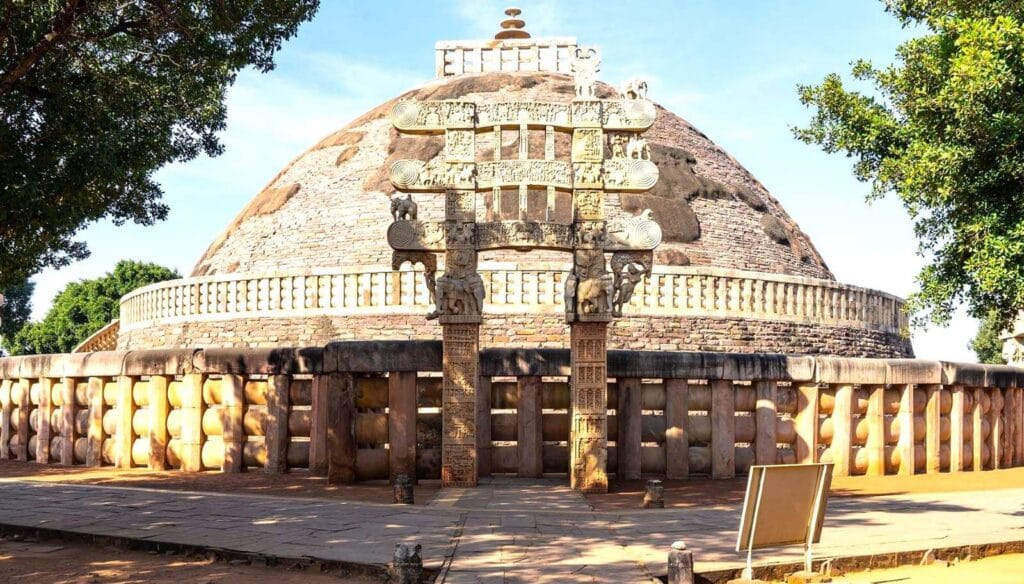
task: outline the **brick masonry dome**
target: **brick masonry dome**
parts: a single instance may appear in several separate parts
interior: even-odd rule
[[[385,233],[392,222],[390,199],[396,195],[388,173],[395,160],[443,161],[444,136],[398,134],[388,116],[398,100],[441,100],[570,102],[576,93],[573,78],[560,72],[514,72],[462,73],[456,70],[380,105],[305,151],[274,178],[217,237],[196,264],[190,278],[143,287],[122,299],[118,348],[312,345],[348,339],[438,339],[441,326],[423,317],[434,307],[420,275],[407,266],[395,272]],[[643,194],[607,192],[604,215],[612,221],[650,211],[664,232],[651,275],[640,282],[624,314],[609,327],[609,347],[622,349],[722,351],[886,357],[912,356],[901,300],[887,294],[838,283],[807,236],[760,183],[734,159],[681,117],[658,107],[656,122],[644,135],[661,176],[654,188]],[[479,268],[485,286],[483,346],[528,347],[568,347],[563,295],[570,254],[547,251],[481,251]],[[477,195],[477,217],[487,221],[514,219],[542,220],[548,209],[547,191],[529,191],[524,213],[518,196],[501,198],[502,209],[495,209],[491,192]],[[477,162],[494,159],[495,143],[500,142],[500,159],[515,159],[520,153],[520,129],[475,134]],[[444,196],[414,193],[420,221],[444,219]],[[530,159],[545,159],[546,131],[528,129],[525,152]],[[555,223],[571,223],[572,194],[557,192],[551,209]],[[570,159],[571,134],[553,132],[555,159]],[[598,83],[598,98],[619,97],[614,87]]]
[[[403,158],[426,160],[442,155],[442,136],[399,136],[387,119],[393,104],[402,99],[431,100],[450,99],[571,101],[574,89],[571,76],[552,73],[488,73],[439,79],[385,103],[326,138],[292,162],[250,202],[196,263],[192,276],[360,265],[390,265],[391,252],[384,235],[391,220],[387,199],[395,193],[386,173],[392,162]],[[691,265],[829,279],[834,278],[815,247],[774,197],[738,162],[685,120],[658,106],[658,121],[645,135],[662,176],[655,188],[643,195],[626,194],[608,197],[606,215],[614,217],[650,209],[664,231],[664,241],[656,255],[656,264],[675,266]],[[529,266],[544,261],[565,262],[567,258],[546,253],[490,252],[481,259]],[[422,213],[441,215],[439,202],[423,195],[417,200]],[[514,152],[518,149],[518,133],[508,131],[501,147]],[[557,143],[558,158],[568,159],[568,139]],[[599,84],[599,97],[616,97],[615,89]],[[570,207],[567,196],[557,210],[566,214]],[[490,145],[477,145],[488,157]],[[534,140],[542,149],[544,140]]]

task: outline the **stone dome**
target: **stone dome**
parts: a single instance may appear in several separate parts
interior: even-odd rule
[[[392,251],[386,240],[393,190],[387,170],[399,159],[429,161],[443,155],[444,136],[399,135],[388,116],[399,99],[570,102],[574,96],[574,79],[564,73],[519,71],[445,75],[376,107],[307,150],[276,175],[209,246],[188,278],[141,288],[122,299],[118,348],[311,345],[347,339],[439,339],[440,326],[423,318],[431,307],[428,293],[414,270],[392,270]],[[640,284],[624,315],[609,328],[609,348],[757,352],[884,357],[912,356],[901,300],[887,294],[838,283],[813,244],[770,193],[732,157],[682,118],[658,106],[656,122],[644,135],[661,176],[654,188],[643,194],[607,193],[604,214],[610,220],[650,210],[664,232],[652,275]],[[482,346],[568,347],[562,289],[571,255],[557,252],[481,251],[479,268],[486,285]],[[415,194],[421,220],[443,219],[443,196]],[[519,150],[519,131],[501,132],[501,159],[514,158]],[[558,194],[554,206],[554,221],[571,223],[571,194]],[[532,221],[545,211],[547,193],[530,191],[526,215]],[[493,158],[494,132],[477,135],[476,153],[484,160]],[[555,132],[555,158],[569,159],[571,135]],[[529,130],[528,158],[543,159],[544,131],[536,140]],[[598,83],[597,98],[619,97],[613,87]],[[498,219],[518,217],[520,210],[502,208]],[[485,214],[484,196],[478,196],[478,218]],[[501,201],[519,205],[519,197],[502,197]]]
[[[574,91],[572,77],[555,73],[485,73],[439,79],[378,106],[315,145],[282,170],[242,211],[196,263],[192,276],[360,265],[390,265],[391,252],[384,235],[390,219],[387,199],[395,192],[386,173],[392,162],[403,158],[426,160],[442,155],[443,136],[403,136],[393,129],[387,116],[395,102],[405,99],[428,100],[449,99],[571,101]],[[649,193],[607,197],[606,217],[615,217],[649,208],[664,230],[664,240],[656,256],[657,265],[701,266],[828,279],[835,279],[814,246],[773,196],[738,162],[685,120],[659,106],[657,121],[645,134],[662,177]],[[565,256],[533,252],[528,258],[517,252],[483,253],[482,261],[510,262],[524,267],[545,261],[566,262]],[[440,197],[417,196],[421,214],[443,216]],[[506,132],[502,147],[514,152],[518,147],[518,132]],[[599,97],[616,97],[618,93],[608,85],[599,85]],[[568,158],[568,139],[557,143],[558,158]],[[558,211],[569,212],[568,195]],[[477,145],[486,157],[491,145]]]

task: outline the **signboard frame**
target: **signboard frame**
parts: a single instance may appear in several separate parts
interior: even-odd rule
[[[811,571],[811,546],[820,541],[833,468],[832,463],[816,463],[812,464],[758,465],[751,466],[737,538],[736,552],[747,551],[747,565],[743,577],[752,578],[752,550],[800,544],[805,545],[805,570]]]

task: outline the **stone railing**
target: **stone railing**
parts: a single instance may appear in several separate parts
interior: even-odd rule
[[[257,318],[400,314],[425,315],[430,309],[430,297],[420,272],[356,268],[268,274],[233,274],[168,281],[138,289],[121,299],[120,330],[129,331],[158,324],[244,318]],[[629,305],[624,310],[626,315],[677,317],[724,317],[786,321],[867,329],[896,334],[906,331],[908,324],[902,300],[889,294],[825,280],[705,268],[655,267],[653,275],[640,282]],[[485,314],[563,314],[564,271],[557,269],[489,269],[485,264],[480,271],[486,288]]]
[[[271,472],[309,468],[315,475],[330,471],[338,481],[381,479],[407,474],[434,480],[440,475],[441,413],[441,343],[435,341],[339,342],[318,348],[253,350],[224,349],[85,353],[0,359],[0,458],[131,468],[238,471],[262,467]],[[977,471],[1024,465],[1024,369],[927,361],[703,353],[609,351],[609,471],[623,478],[648,474],[681,479],[695,474],[726,478],[745,473],[752,464],[832,461],[837,475],[874,475]],[[482,352],[477,406],[478,448],[480,474],[567,473],[569,428],[569,351],[490,349]]]
[[[435,70],[438,78],[474,73],[536,71],[553,72],[571,74],[571,62],[578,42],[572,37],[542,39],[513,39],[478,41],[442,41],[435,44]]]

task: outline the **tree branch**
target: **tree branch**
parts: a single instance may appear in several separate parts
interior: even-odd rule
[[[43,56],[64,39],[78,18],[87,8],[88,0],[68,0],[64,7],[55,17],[51,31],[44,35],[42,39],[18,60],[16,65],[0,77],[0,95],[8,93],[13,87],[16,82],[27,74]]]

